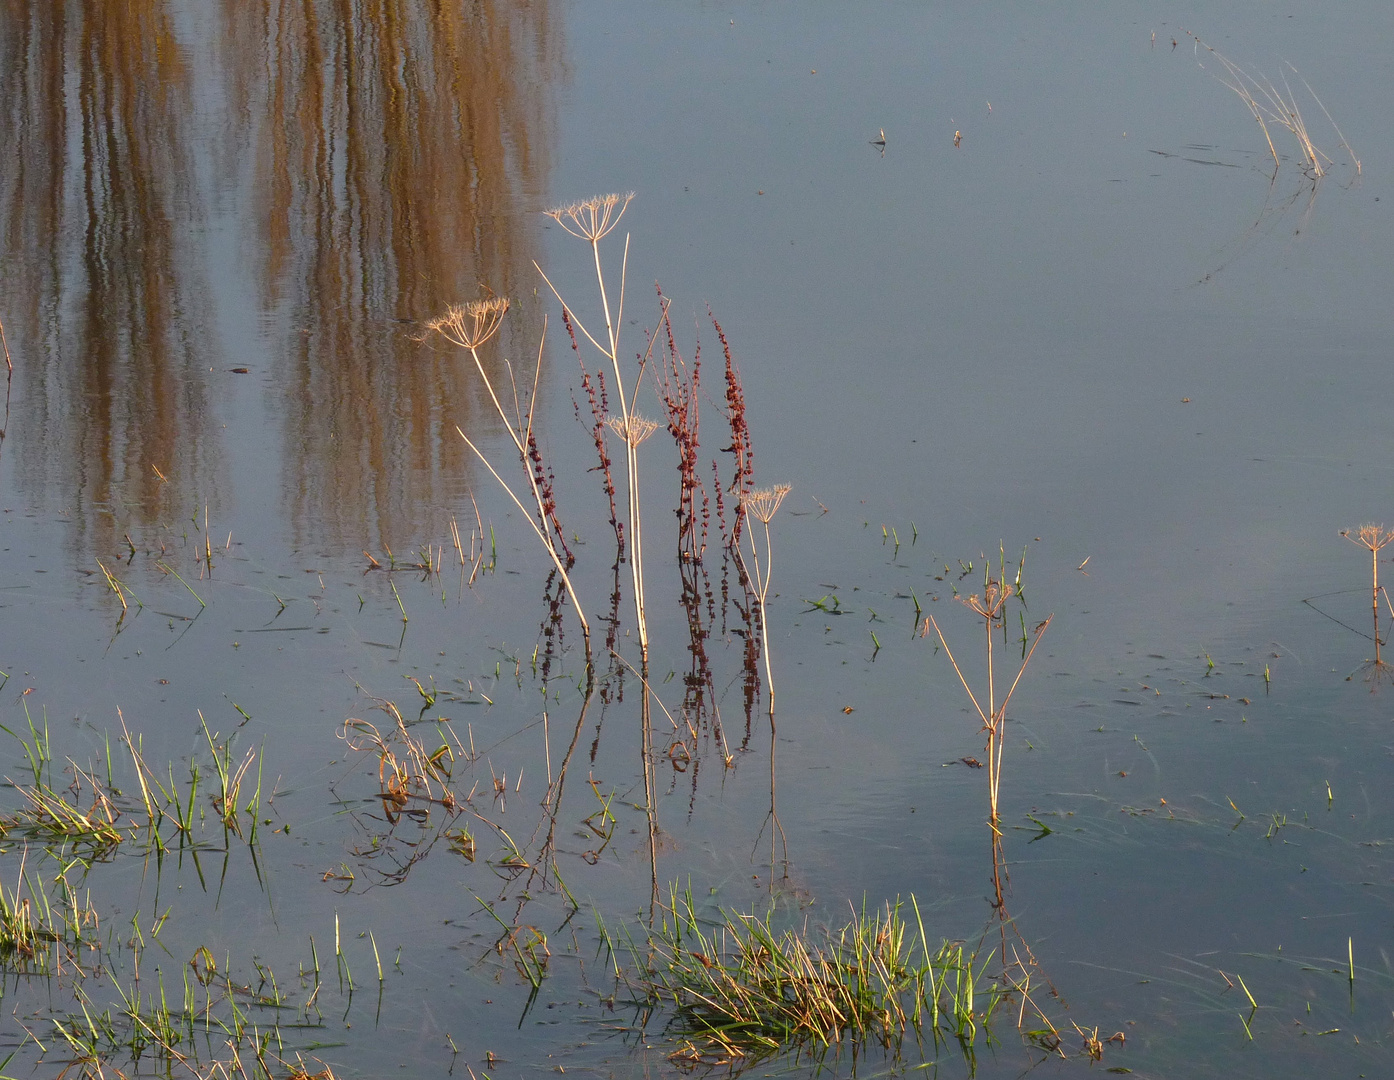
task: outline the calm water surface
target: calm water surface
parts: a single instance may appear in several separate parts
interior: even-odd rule
[[[78,1011],[75,987],[106,1010],[137,971],[181,988],[201,947],[247,986],[271,969],[290,1001],[278,1054],[322,1059],[339,1075],[669,1075],[662,1025],[624,1039],[595,925],[638,927],[674,881],[714,904],[816,924],[914,893],[935,936],[975,941],[995,917],[985,775],[959,762],[984,752],[980,726],[921,613],[934,613],[972,679],[980,624],[953,597],[981,589],[985,557],[1025,563],[1027,622],[1055,616],[1013,701],[1002,781],[1007,910],[1038,961],[1056,1026],[1125,1034],[1102,1063],[1147,1076],[1380,1075],[1394,1032],[1392,693],[1372,693],[1369,557],[1339,530],[1394,517],[1388,399],[1391,252],[1389,11],[1382,4],[1193,6],[1017,5],[943,13],[912,5],[479,5],[437,13],[409,4],[11,2],[1,7],[0,312],[14,366],[0,451],[0,724],[23,733],[46,718],[57,763],[115,760],[113,784],[134,792],[121,718],[157,770],[201,768],[204,822],[212,763],[200,718],[261,772],[263,823],[253,844],[204,824],[200,849],[116,856],[68,879],[92,897],[109,966],[40,980],[4,959],[8,1075],[55,1075],[69,1059],[48,1018]],[[637,666],[627,564],[618,570],[578,366],[536,261],[593,329],[601,320],[588,249],[540,211],[606,190],[638,193],[602,252],[614,276],[630,234],[621,352],[632,359],[658,321],[660,282],[683,355],[703,359],[702,471],[731,476],[716,315],[744,382],[757,483],[794,485],[776,518],[768,632],[779,706],[774,761],[764,697],[747,698],[746,630],[709,547],[708,669],[695,668],[674,525],[677,455],[662,431],[642,449],[653,699],[645,718],[641,680],[600,645],[618,580],[617,652]],[[511,470],[513,452],[471,361],[424,327],[450,303],[495,294],[514,300],[500,337],[482,352],[495,379],[540,368],[537,423],[605,678],[588,702],[574,613],[549,619],[548,562],[519,514],[453,429]],[[471,807],[458,818],[438,803],[385,814],[376,755],[352,749],[350,717],[391,730],[390,700],[432,746],[442,717],[461,740],[452,785]],[[1277,174],[1261,130],[1187,31],[1295,94],[1330,172],[1314,181],[1280,129]],[[548,974],[532,1002],[486,908],[549,940]],[[1038,1060],[1003,1019],[977,1073],[1016,1077]],[[1,842],[0,884],[58,869],[13,832]],[[496,566],[467,584],[450,522]],[[4,775],[25,783],[24,751],[7,741]],[[788,850],[771,848],[771,779]],[[102,565],[138,600],[124,615]],[[474,862],[450,847],[458,828],[474,835]],[[432,550],[439,572],[393,571]]]

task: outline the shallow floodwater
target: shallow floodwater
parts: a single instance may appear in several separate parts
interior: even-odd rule
[[[83,868],[16,829],[0,839],[0,888],[64,873],[101,918],[90,965],[41,976],[3,952],[6,1074],[51,1076],[80,1055],[57,1037],[54,1018],[119,1007],[135,975],[179,987],[216,970],[261,995],[249,1011],[281,1059],[339,1075],[671,1075],[662,1013],[636,1035],[601,938],[638,930],[674,885],[708,904],[814,927],[914,894],[932,937],[976,941],[1008,911],[1066,1055],[1040,1067],[1084,1072],[1077,1026],[1106,1040],[1102,1065],[1152,1077],[1378,1075],[1394,1035],[1393,690],[1373,660],[1369,553],[1339,533],[1394,517],[1387,379],[1393,324],[1387,7],[1019,5],[945,13],[910,5],[415,5],[70,1],[0,8],[0,313],[13,366],[0,458],[0,724],[24,737],[47,722],[56,789],[91,765],[132,813],[138,787],[125,729],[164,782],[192,797],[200,822],[157,857],[147,838]],[[701,473],[713,506],[703,576],[677,554],[678,456],[662,429],[641,448],[650,650],[646,712],[627,563],[619,566],[577,361],[538,263],[593,333],[603,327],[589,249],[541,211],[609,190],[637,194],[601,251],[613,285],[630,238],[620,347],[631,374],[666,299],[682,355],[702,361]],[[496,381],[539,371],[536,425],[593,635],[599,688],[586,698],[581,632],[526,521],[455,431],[458,424],[513,482],[517,458],[469,357],[425,327],[450,304],[497,294],[513,299],[502,333],[480,351]],[[994,909],[993,864],[981,726],[925,615],[934,614],[971,681],[981,678],[981,622],[954,597],[982,591],[985,562],[1014,576],[1024,554],[1025,612],[1004,647],[1053,614],[1010,708],[1001,800],[1006,905]],[[778,721],[774,742],[734,567],[723,566],[715,494],[733,475],[715,315],[740,370],[758,485],[793,484],[773,523],[768,625]],[[384,760],[355,719],[393,739],[390,703],[418,736],[456,762],[434,801],[383,802]],[[1294,97],[1330,168],[1316,179],[1289,131],[1270,127],[1279,165],[1221,63],[1191,35]],[[260,777],[260,806],[227,838],[216,824],[209,734]],[[977,1075],[1015,1077],[1045,1056],[1017,1034],[1014,1009],[977,1048]],[[165,1067],[116,1036],[100,1060],[130,1073]],[[694,659],[684,581],[700,583],[706,658]],[[0,734],[0,774],[32,781],[21,743]],[[778,1057],[757,1071],[805,1074],[817,1065]],[[939,1053],[944,1076],[969,1071],[957,1046]],[[228,1051],[205,1035],[200,1069]],[[610,439],[623,516],[623,454]],[[287,1004],[265,1006],[268,970]],[[661,414],[648,381],[638,409]]]

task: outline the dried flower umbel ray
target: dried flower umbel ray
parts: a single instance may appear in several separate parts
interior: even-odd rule
[[[1007,584],[1005,558],[1003,554],[999,562],[999,577],[991,578],[991,559],[986,560],[984,592],[959,600],[983,620],[985,629],[987,679],[986,708],[967,680],[932,614],[927,617],[981,720],[987,735],[988,772],[991,828],[1000,833],[998,805],[1007,706],[1040,640],[1053,618],[1049,616],[1037,625],[1028,650],[1024,634],[1022,661],[1007,693],[998,705],[996,698],[994,633],[1003,628],[1006,609],[1011,598],[1023,599],[1020,565],[1013,584]]]
[[[631,393],[627,393],[619,361],[619,328],[623,320],[629,238],[626,234],[617,299],[617,308],[613,318],[599,248],[600,241],[616,228],[634,195],[630,192],[593,197],[546,211],[567,233],[587,242],[591,246],[605,326],[604,343],[593,335],[538,264],[534,266],[575,325],[612,367],[621,409],[622,428],[617,428],[625,442],[627,474],[630,556],[636,612],[636,623],[642,658],[647,664],[648,642],[643,583],[642,542],[637,471],[637,441],[631,437],[637,429],[630,426],[647,357],[641,358],[639,372]]]
[[[534,444],[533,424],[546,330],[545,317],[532,389],[524,416],[518,408],[517,388],[510,364],[508,373],[513,384],[515,415],[511,420],[502,405],[480,356],[478,350],[496,334],[509,307],[508,298],[495,297],[453,306],[443,315],[429,322],[426,326],[470,353],[486,388],[516,448],[534,500],[536,517],[527,508],[474,442],[457,426],[457,432],[508,494],[529,522],[551,559],[571,599],[583,632],[588,672],[591,668],[590,631],[584,610],[576,594],[555,533],[555,517],[549,509],[530,457],[530,450]]]
[[[771,725],[773,730],[775,695],[772,678],[766,605],[772,560],[770,524],[784,498],[791,490],[791,485],[785,484],[746,492],[741,501],[741,512],[760,521],[764,527],[766,555],[762,568],[753,527],[746,530],[750,545],[751,561],[746,563],[744,551],[738,545],[737,553],[754,587],[754,591],[760,607],[762,646],[765,663]]]

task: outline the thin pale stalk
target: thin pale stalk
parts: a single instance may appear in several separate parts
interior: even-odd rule
[[[519,432],[510,421],[499,400],[475,348],[470,347],[470,351],[492,400],[520,455],[536,503],[539,519],[545,527],[546,519],[544,504],[526,452],[526,444],[520,437]],[[530,403],[528,414],[528,428],[530,432],[535,396],[534,401]],[[525,514],[530,513],[524,509]]]
[[[591,240],[593,254],[609,343],[609,354],[616,367],[617,378],[619,377],[618,360],[618,331],[612,323],[605,284],[602,271],[597,238]],[[622,406],[627,420],[628,414],[628,404],[622,392],[623,384],[620,380]]]
[[[1309,83],[1297,73],[1294,68],[1294,73],[1298,75],[1333,127],[1356,167],[1357,174],[1361,174],[1361,163],[1331,115]]]
[[[1053,615],[1048,617],[1036,631],[1036,636],[1029,651],[1024,659],[1016,677],[1004,700],[1002,708],[1004,712],[1034,652],[1036,646],[1053,619]]]
[[[993,647],[993,618],[989,614],[985,619],[987,650],[987,661],[989,712],[987,755],[989,759],[990,819],[994,826],[998,819],[998,784],[1000,776],[1000,752],[996,744],[1000,743],[998,728],[1001,718],[995,706],[994,658]]]
[[[762,645],[767,675],[767,683],[769,695],[769,712],[772,730],[774,725],[775,690],[773,685],[768,632],[768,622],[766,598],[771,578],[772,560],[772,548],[769,525],[764,523],[767,545],[767,557],[764,573],[764,582],[760,590]]]
[[[941,643],[950,661],[964,688],[980,717],[985,727],[989,726],[988,718],[979,704],[975,695],[957,663],[947,642],[932,613],[928,617],[935,629]]]
[[[626,438],[626,443],[631,459],[632,492],[631,497],[631,558],[636,598],[636,616],[642,658],[647,664],[648,652],[648,641],[642,555],[642,531],[639,524],[641,510],[638,477],[638,466],[637,447]]]
[[[641,523],[638,514],[637,467],[637,448],[628,437],[630,432],[631,402],[625,388],[618,356],[619,332],[612,318],[599,250],[598,238],[590,239],[607,334],[608,348],[600,344],[572,311],[572,320],[594,347],[611,362],[616,380],[616,391],[620,401],[626,436],[626,463],[631,552],[631,567],[636,609],[636,621],[642,656],[647,661],[648,641],[643,592]],[[548,277],[538,265],[538,271],[553,293],[569,312],[569,307]],[[627,234],[621,286],[620,307],[622,311],[629,239]]]
[[[590,647],[589,625],[568,573],[556,550],[550,535],[541,529],[518,498],[511,487],[500,475],[475,444],[457,427],[457,432],[509,495],[536,533],[550,556],[570,596],[578,618],[582,626],[589,667]]]
[[[769,658],[768,631],[765,601],[768,588],[769,574],[767,566],[762,577],[758,554],[758,550],[752,528],[748,532],[754,568],[753,574],[746,564],[743,549],[738,546],[736,551],[746,575],[754,583],[754,594],[760,608],[762,650],[766,665],[771,725],[774,726],[774,692]],[[747,524],[749,519],[744,508],[738,508],[737,515],[747,515]],[[767,546],[769,542],[768,524],[766,525]]]

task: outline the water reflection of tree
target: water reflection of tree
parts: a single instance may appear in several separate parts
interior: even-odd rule
[[[361,544],[365,528],[389,543],[439,506],[467,469],[464,443],[441,435],[470,412],[481,390],[462,365],[424,357],[411,332],[415,323],[456,301],[480,296],[481,283],[508,296],[531,296],[534,225],[529,223],[546,176],[550,120],[544,89],[559,69],[560,37],[546,4],[423,5],[397,0],[366,7],[322,0],[229,0],[224,7],[235,103],[254,162],[262,303],[283,316],[289,354],[275,382],[285,397],[286,499],[298,537]],[[519,355],[524,345],[506,342],[501,355]]]
[[[5,255],[0,273],[25,395],[23,432],[16,448],[22,481],[35,491],[53,492],[73,514],[82,547],[109,548],[120,535],[116,520],[154,521],[170,511],[166,478],[195,500],[216,502],[219,458],[208,421],[206,371],[208,290],[189,240],[203,213],[193,189],[191,64],[166,4],[85,1],[69,3],[6,3],[0,25],[0,140],[0,217]]]

